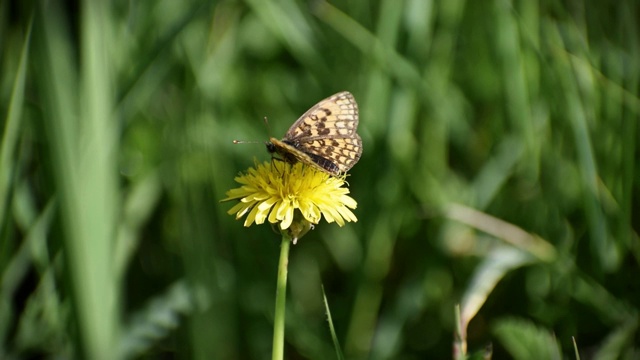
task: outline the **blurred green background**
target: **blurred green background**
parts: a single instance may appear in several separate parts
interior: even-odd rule
[[[321,99],[344,89],[353,93],[359,105],[364,154],[348,178],[359,222],[340,227],[322,222],[290,251],[285,354],[290,359],[331,359],[336,357],[322,298],[323,284],[341,349],[347,359],[443,359],[453,357],[452,344],[481,356],[491,343],[494,358],[543,359],[576,358],[576,348],[582,359],[640,359],[639,331],[640,277],[638,138],[640,49],[638,1],[437,1],[415,0],[343,1],[246,0],[242,1],[50,1],[0,2],[0,86],[3,134],[0,156],[0,359],[58,358],[266,359],[270,358],[279,238],[268,225],[246,227],[225,212],[234,204],[221,202],[239,172],[270,158],[261,142],[270,136],[281,137],[297,117]],[[258,144],[232,145],[233,139],[256,140]]]

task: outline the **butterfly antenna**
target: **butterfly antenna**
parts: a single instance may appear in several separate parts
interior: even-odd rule
[[[262,142],[260,141],[255,141],[237,140],[232,140],[233,144],[262,144]]]
[[[272,134],[270,126],[268,120],[268,119],[265,115],[264,119],[265,127],[266,125],[269,136],[273,135]]]
[[[259,141],[255,141],[237,140],[232,140],[233,144],[261,144],[264,142]],[[266,116],[262,119],[264,119],[265,126],[266,126],[269,133],[271,133],[271,130],[269,126],[268,119]]]

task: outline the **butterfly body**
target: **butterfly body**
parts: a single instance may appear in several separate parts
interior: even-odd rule
[[[299,118],[289,129],[281,141],[272,137],[266,144],[269,153],[277,153],[286,161],[290,163],[301,162],[335,176],[343,174],[350,170],[361,157],[362,149],[362,141],[357,132],[358,120],[358,107],[352,95],[345,91],[336,94],[321,101],[315,105]]]

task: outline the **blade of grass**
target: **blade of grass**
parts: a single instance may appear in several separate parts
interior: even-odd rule
[[[297,2],[289,0],[276,2],[253,0],[248,0],[247,3],[268,29],[276,36],[281,39],[283,43],[300,62],[310,68],[329,76],[330,72],[325,68],[320,60],[322,56],[314,45],[317,41],[304,13]]]
[[[417,67],[416,67],[387,44],[384,43],[377,37],[352,18],[335,7],[325,1],[320,1],[316,6],[314,10],[316,15],[329,26],[342,35],[363,53],[373,58],[384,70],[404,84],[413,85],[416,89],[421,90],[419,94],[426,96],[429,90],[421,80],[422,78]]]
[[[501,320],[494,326],[493,333],[501,342],[512,358],[526,360],[537,360],[541,359],[548,360],[558,360],[562,359],[562,353],[553,333],[548,330],[538,326],[530,321],[515,318]]]
[[[333,343],[336,353],[337,359],[344,360],[344,356],[341,349],[335,330],[333,323],[331,314],[328,302],[324,288],[322,284],[322,289],[323,299],[327,316],[327,319]]]
[[[565,107],[565,115],[569,122],[574,140],[578,167],[582,177],[584,200],[583,208],[588,221],[591,250],[594,257],[598,259],[597,264],[608,270],[612,270],[618,266],[620,259],[620,255],[614,243],[608,237],[608,225],[599,201],[598,182],[598,171],[591,137],[588,124],[589,118],[594,112],[592,102],[589,98],[590,93],[597,91],[592,88],[580,87],[580,81],[592,84],[591,78],[593,74],[590,67],[580,66],[584,63],[573,61],[571,56],[565,56],[569,52],[567,48],[570,41],[561,36],[561,29],[550,27],[547,34],[558,47],[556,54],[558,62],[556,67],[560,85],[563,91]],[[585,93],[588,89],[589,94],[582,95],[580,90]],[[562,34],[568,34],[565,30]]]
[[[557,253],[553,245],[541,238],[531,234],[516,226],[507,222],[476,210],[472,208],[457,204],[451,204],[447,210],[446,215],[450,219],[455,220],[485,232],[510,244],[517,248],[525,251],[544,261],[550,262],[556,259]]]
[[[572,336],[572,341],[574,350],[575,358],[576,360],[580,360],[579,350],[577,344],[576,340],[574,336]]]
[[[46,249],[46,236],[51,224],[54,212],[55,205],[52,199],[42,212],[30,225],[25,239],[16,251],[14,251],[1,276],[0,281],[0,320],[0,344],[6,344],[11,324],[15,315],[11,306],[12,300],[22,283],[28,275],[30,267],[35,264],[37,268],[46,269],[49,263],[48,254],[42,254]],[[0,357],[6,356],[7,349],[0,347]]]
[[[454,311],[455,317],[455,326],[453,348],[453,356],[452,356],[454,360],[465,360],[467,353],[467,337],[466,339],[467,324],[462,324],[461,311],[460,304],[456,304]]]
[[[72,45],[65,30],[64,17],[57,3],[42,4],[40,17],[43,22],[44,49],[42,70],[44,82],[42,92],[47,106],[44,120],[53,161],[52,165],[60,200],[60,208],[65,234],[63,241],[73,297],[73,309],[78,326],[79,348],[86,359],[111,359],[116,345],[119,326],[119,290],[113,270],[113,254],[119,193],[117,185],[116,146],[116,124],[112,116],[109,64],[107,60],[110,30],[109,7],[104,3],[87,1],[82,4],[80,56],[82,66],[81,83],[73,68]]]
[[[13,168],[14,154],[20,134],[24,96],[26,76],[26,69],[29,52],[29,50],[33,20],[31,18],[23,46],[17,71],[12,90],[10,102],[0,149],[0,232],[4,225],[6,217],[5,215],[9,204],[9,195],[13,174]]]
[[[86,326],[91,328],[86,344],[92,359],[111,357],[110,352],[115,348],[119,331],[119,286],[113,270],[114,262],[114,247],[116,236],[116,220],[119,204],[119,192],[117,182],[117,165],[116,161],[117,137],[116,122],[112,115],[113,111],[110,68],[108,58],[111,30],[108,4],[86,0],[83,4],[83,36],[81,40],[82,71],[81,86],[82,101],[80,105],[80,111],[84,120],[81,147],[81,153],[88,156],[80,161],[78,179],[82,190],[78,205],[85,215],[81,237],[74,239],[78,248],[85,247],[78,254],[81,258],[75,259],[81,267],[90,272],[81,285],[86,301],[82,310],[87,322]]]
[[[532,256],[519,249],[503,246],[492,250],[475,271],[469,285],[466,290],[461,302],[461,307],[460,324],[462,327],[461,334],[466,334],[466,329],[469,323],[475,316],[485,302],[500,280],[510,271],[528,264],[535,263],[536,259]]]
[[[157,172],[153,171],[131,185],[127,195],[123,202],[124,214],[118,230],[118,235],[115,247],[114,262],[114,268],[117,278],[123,279],[125,275],[127,267],[140,241],[139,234],[143,226],[149,218],[156,207],[161,195],[161,185]]]

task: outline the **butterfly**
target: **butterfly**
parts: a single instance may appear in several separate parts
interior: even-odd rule
[[[358,162],[362,153],[362,141],[357,132],[358,120],[358,106],[352,94],[347,90],[333,95],[321,101],[312,107],[293,123],[282,140],[271,137],[266,144],[267,150],[272,154],[276,153],[281,156],[284,161],[291,163],[301,162],[334,176],[338,176],[347,172]]]

